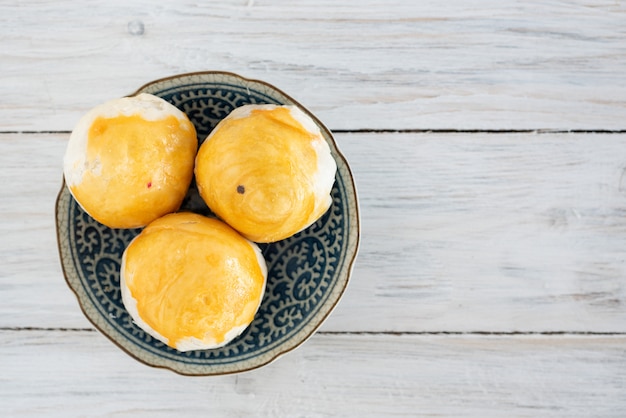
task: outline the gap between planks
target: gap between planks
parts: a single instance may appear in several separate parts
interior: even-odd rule
[[[482,331],[478,330],[476,331],[319,331],[314,334],[333,336],[338,335],[373,336],[473,336],[534,336],[626,336],[626,332],[602,332],[580,331]],[[0,332],[5,331],[9,331],[13,332],[17,331],[76,332],[96,332],[96,328],[74,327],[0,327]]]
[[[386,133],[409,134],[422,134],[426,133],[439,134],[626,134],[626,129],[573,129],[569,130],[555,129],[544,129],[540,128],[534,129],[430,129],[426,128],[406,129],[375,129],[364,128],[360,129],[329,129],[334,133],[346,134],[353,133],[371,133],[375,134]],[[6,131],[0,131],[0,135],[9,134],[71,134],[71,131],[63,130],[8,130]]]

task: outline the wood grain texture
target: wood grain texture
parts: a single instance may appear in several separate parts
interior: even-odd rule
[[[626,297],[624,253],[626,246],[626,157],[622,151],[626,146],[626,135],[560,134],[529,135],[455,134],[339,134],[336,139],[353,169],[361,204],[362,242],[353,277],[342,301],[322,328],[326,331],[429,332],[626,332]],[[61,134],[0,134],[0,180],[5,186],[5,196],[0,201],[0,283],[3,302],[0,306],[0,327],[89,327],[64,281],[58,259],[53,212],[55,199],[61,183],[61,163],[68,135]]]
[[[626,129],[623,116],[626,109],[626,5],[615,1],[557,1],[523,0],[507,2],[484,0],[354,2],[316,1],[308,0],[295,3],[284,0],[249,1],[237,0],[203,3],[174,0],[159,2],[142,1],[126,2],[98,0],[81,7],[67,0],[54,2],[3,2],[0,6],[0,87],[3,131],[44,130],[70,130],[85,111],[106,99],[129,94],[150,80],[179,73],[203,70],[224,70],[271,82],[314,111],[331,129]]]
[[[273,417],[328,417],[332,416],[377,417],[416,416],[621,417],[626,413],[626,398],[622,395],[626,381],[626,338],[622,337],[500,337],[350,336],[316,335],[305,345],[263,368],[242,374],[219,377],[183,377],[166,370],[154,369],[132,360],[96,332],[0,332],[0,402],[5,416],[34,417],[89,417],[184,416]]]
[[[508,416],[517,417],[626,417],[626,118],[626,2],[589,0],[435,1],[227,0],[216,2],[95,0],[88,3],[29,0],[0,2],[0,338],[0,415],[13,417],[68,416],[118,417],[165,416],[294,417]],[[355,175],[362,219],[362,243],[352,280],[341,302],[318,333],[297,350],[260,369],[238,375],[192,379],[137,363],[91,327],[64,281],[58,258],[53,211],[60,184],[67,133],[87,110],[105,100],[129,94],[153,79],[203,69],[229,71],[270,82],[306,106],[331,128]]]
[[[336,321],[349,320],[348,314],[360,319],[350,327],[361,329],[407,330],[512,331],[588,330],[622,332],[626,330],[624,249],[626,245],[624,209],[626,205],[624,135],[431,135],[348,135],[339,137],[339,141],[353,167],[362,208],[362,244],[353,282],[335,317]]]

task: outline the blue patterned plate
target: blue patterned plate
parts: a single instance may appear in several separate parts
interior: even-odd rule
[[[184,375],[215,375],[240,372],[263,366],[300,345],[314,333],[335,307],[347,286],[359,245],[359,221],[356,189],[347,162],[338,149],[330,132],[313,115],[287,95],[269,84],[223,72],[202,72],[180,75],[158,80],[142,86],[135,94],[143,92],[154,94],[168,100],[187,114],[197,128],[199,142],[203,140],[217,123],[235,108],[247,104],[268,103],[297,105],[316,121],[329,145],[338,166],[335,185],[332,191],[333,202],[328,212],[314,225],[286,240],[261,246],[268,265],[268,280],[263,301],[253,322],[240,336],[224,347],[216,349],[179,352],[152,338],[133,322],[122,303],[119,285],[120,260],[127,245],[141,229],[110,229],[97,222],[83,211],[63,184],[56,203],[56,222],[60,257],[67,283],[74,292],[85,315],[100,331],[130,355],[151,366],[167,368]],[[210,216],[210,212],[199,197],[196,187],[192,184],[182,208]]]

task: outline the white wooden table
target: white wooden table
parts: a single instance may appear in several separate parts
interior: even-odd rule
[[[332,1],[245,0],[204,2],[99,0],[82,7],[71,1],[4,1],[0,3],[0,355],[0,415],[10,417],[88,416],[361,417],[412,416],[626,416],[626,5],[622,0]],[[88,323],[63,278],[57,252],[53,210],[62,177],[62,159],[69,132],[83,112],[105,100],[130,93],[155,78],[199,70],[223,70],[270,82],[301,102],[331,128],[354,173],[360,197],[363,241],[350,286],[334,313],[307,343],[264,368],[238,375],[192,378],[145,366],[126,355]]]

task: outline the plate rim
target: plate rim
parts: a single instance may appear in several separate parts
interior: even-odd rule
[[[134,96],[153,85],[187,77],[218,76],[222,75],[252,83],[258,83],[282,95],[310,116],[320,128],[325,138],[332,143],[334,153],[336,158],[340,158],[348,175],[348,179],[342,178],[343,182],[348,182],[354,192],[353,210],[355,223],[352,227],[354,236],[353,253],[346,262],[346,280],[338,291],[337,298],[324,315],[320,317],[318,322],[307,331],[303,338],[292,346],[271,354],[268,358],[250,366],[231,370],[217,371],[189,372],[163,364],[155,364],[147,361],[136,354],[116,340],[97,323],[86,311],[78,291],[71,283],[66,269],[61,242],[60,214],[59,207],[63,194],[68,189],[63,175],[60,189],[55,200],[55,224],[57,248],[64,280],[74,295],[83,315],[94,327],[96,331],[103,335],[129,356],[143,364],[158,369],[167,369],[180,375],[193,377],[230,375],[247,372],[269,365],[281,357],[297,349],[310,339],[324,323],[335,309],[341,300],[351,280],[361,242],[361,228],[358,192],[352,171],[345,157],[339,148],[331,130],[324,125],[321,121],[304,106],[280,89],[265,81],[241,76],[233,72],[209,70],[205,71],[187,72],[159,78],[146,83],[127,96]]]

